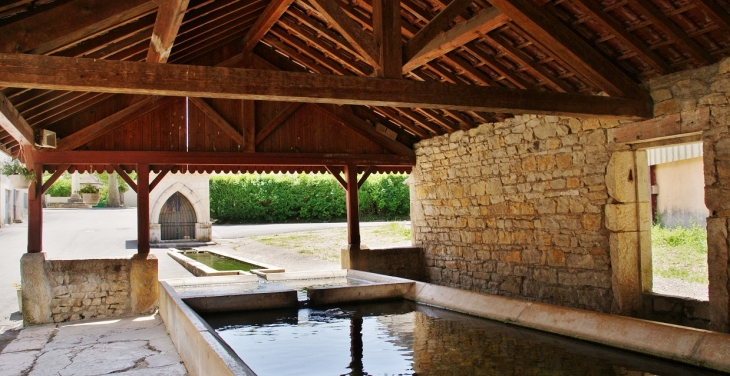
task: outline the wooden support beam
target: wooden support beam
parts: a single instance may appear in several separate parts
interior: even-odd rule
[[[154,189],[161,181],[171,170],[173,166],[165,166],[150,184],[149,187],[149,192],[152,192]]]
[[[364,170],[363,174],[358,181],[357,186],[358,184],[358,189],[362,187],[362,186],[366,181],[371,174],[372,174],[373,170],[372,166],[369,166]]]
[[[278,126],[282,124],[301,107],[305,104],[303,103],[291,103],[283,110],[277,115],[265,126],[257,133],[255,139],[257,145],[261,142],[273,132]]]
[[[38,253],[43,251],[42,244],[42,225],[43,219],[42,196],[43,165],[37,163],[33,167],[35,174],[35,180],[31,185],[28,191],[28,232],[27,253]]]
[[[243,136],[214,109],[202,98],[198,98],[190,97],[189,100],[192,103],[214,122],[220,129],[230,137],[239,145],[243,147],[245,141]]]
[[[447,7],[440,12],[422,29],[417,32],[403,47],[403,61],[409,61],[431,41],[437,37],[450,23],[474,1],[472,0],[453,0]]]
[[[348,244],[350,249],[359,249],[361,243],[359,227],[359,215],[358,192],[357,165],[346,165],[344,169],[347,185],[346,202],[347,212]]]
[[[379,68],[380,58],[378,49],[372,38],[365,33],[357,24],[354,20],[349,17],[336,1],[328,0],[310,0],[310,2],[322,16],[324,16],[357,51],[372,67]]]
[[[180,26],[188,6],[189,0],[169,0],[160,6],[154,27],[146,60],[147,62],[166,63],[168,59]]]
[[[243,117],[242,130],[244,142],[243,150],[246,152],[255,152],[255,147],[257,143],[258,136],[256,134],[256,127],[255,104],[255,100],[243,100]]]
[[[22,145],[28,145],[35,149],[34,133],[31,127],[17,110],[6,96],[0,93],[0,129],[4,129],[8,134]]]
[[[477,38],[481,34],[487,33],[507,23],[510,20],[501,11],[495,8],[489,8],[482,11],[478,14],[470,19],[455,26],[453,28],[431,40],[419,50],[413,53],[413,56],[405,56],[404,61],[403,72],[405,73],[423,65],[436,58],[442,56],[451,51]]]
[[[150,208],[150,202],[149,195],[150,191],[149,182],[149,165],[145,163],[139,163],[137,166],[138,185],[137,196],[137,227],[138,233],[137,238],[138,254],[145,255],[149,254],[150,250],[150,216],[149,212]]]
[[[340,185],[341,185],[343,189],[347,190],[347,182],[342,177],[340,174],[344,171],[343,170],[342,168],[338,166],[325,166],[325,167],[333,176]]]
[[[116,164],[112,164],[113,169],[117,172],[117,173],[130,187],[136,194],[137,191],[137,185],[129,176],[120,166]]]
[[[7,25],[0,28],[0,34],[3,38],[0,42],[0,52],[5,53],[18,52],[36,54],[44,54],[51,53],[68,44],[80,42],[113,26],[125,23],[153,12],[164,0],[130,0],[118,1],[96,0],[74,0]]]
[[[47,181],[42,184],[42,189],[41,193],[42,195],[62,176],[65,171],[71,166],[67,164],[65,165],[58,166],[56,170]]]
[[[601,117],[638,120],[652,117],[651,98],[623,98],[520,90],[472,85],[459,85],[398,79],[340,76],[277,71],[254,70],[231,68],[142,63],[137,62],[67,58],[62,57],[11,54],[0,54],[0,86],[38,88],[58,90],[107,92],[154,95],[161,95],[342,104],[354,104],[414,108],[436,108],[505,113],[522,113],[585,117]]]
[[[153,96],[142,100],[112,115],[86,127],[66,137],[62,138],[58,141],[56,151],[62,151],[72,150],[81,146],[130,122],[146,114],[175,100],[175,98]]]
[[[660,117],[641,122],[630,123],[617,128],[609,130],[608,135],[609,139],[616,143],[642,143],[666,139],[683,137],[691,135],[701,134],[703,130],[709,128],[710,120],[710,112],[708,108],[703,108],[693,111],[686,112],[679,114],[674,114]]]
[[[261,15],[243,38],[243,51],[251,51],[256,45],[289,7],[293,2],[295,0],[272,0]]]
[[[389,138],[376,130],[375,127],[369,124],[353,113],[340,106],[316,104],[315,106],[327,113],[328,115],[379,145],[399,155],[416,156],[413,150],[397,141]]]
[[[415,157],[390,154],[344,154],[322,153],[257,153],[235,152],[182,152],[130,151],[51,151],[35,153],[35,162],[52,165],[69,164],[75,165],[82,164],[106,165],[111,164],[124,164],[185,165],[224,165],[257,166],[261,165],[278,166],[322,166],[329,165],[340,166],[348,164],[376,166],[415,166]]]
[[[577,35],[557,18],[530,0],[492,0],[491,3],[535,38],[539,40],[571,67],[585,77],[602,90],[612,96],[619,96],[639,98],[649,100],[649,94],[592,46]]]
[[[373,36],[376,44],[379,48],[379,67],[376,68],[376,77],[397,78],[402,77],[402,40],[401,29],[400,0],[373,0]]]

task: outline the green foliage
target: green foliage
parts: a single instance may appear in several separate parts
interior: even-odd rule
[[[66,179],[63,177],[61,177],[45,192],[52,197],[69,197],[71,194],[71,182],[70,178]]]
[[[653,274],[668,278],[672,278],[694,283],[708,283],[707,264],[707,230],[694,224],[691,228],[681,227],[668,228],[658,225],[654,225],[651,230]]]
[[[79,189],[79,194],[96,194],[100,192],[99,188],[88,183],[87,184]]]
[[[246,174],[234,176],[213,176],[210,182],[211,216],[221,223],[249,223],[314,222],[344,220],[346,216],[345,192],[332,176],[308,174],[297,175],[285,174]],[[372,175],[359,191],[361,219],[403,219],[409,217],[409,195],[408,186],[403,183],[407,175]]]
[[[689,228],[678,226],[679,227],[667,228],[656,225],[652,226],[651,234],[652,246],[678,247],[687,248],[693,252],[707,254],[707,234],[706,229],[694,224]]]
[[[24,176],[27,181],[35,181],[36,178],[34,170],[28,170],[18,159],[14,158],[9,161],[3,162],[0,168],[0,173],[7,176],[14,175],[20,175]]]

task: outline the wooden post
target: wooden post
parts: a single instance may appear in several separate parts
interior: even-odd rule
[[[42,198],[43,166],[40,164],[33,165],[36,181],[29,186],[28,195],[28,240],[27,253],[38,253],[42,252],[42,217],[43,213],[42,208]],[[32,165],[26,165],[29,167]]]
[[[347,183],[346,201],[348,229],[348,243],[350,249],[359,249],[360,245],[359,218],[358,195],[357,165],[347,165],[344,170]]]
[[[138,196],[137,203],[138,249],[138,254],[149,254],[150,250],[150,241],[149,196],[149,165],[143,164],[138,164],[137,169],[138,180],[137,185],[137,192]]]

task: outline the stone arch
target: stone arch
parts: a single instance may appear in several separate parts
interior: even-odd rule
[[[174,193],[178,192],[184,196],[192,204],[197,220],[200,221],[204,219],[203,213],[205,212],[202,206],[203,202],[195,192],[184,184],[180,182],[176,182],[168,187],[159,197],[159,198],[154,204],[150,216],[150,224],[159,224],[159,217],[163,206]]]

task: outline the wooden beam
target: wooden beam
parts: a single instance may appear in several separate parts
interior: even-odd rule
[[[347,185],[346,200],[348,232],[348,244],[352,250],[352,248],[359,249],[361,243],[359,227],[359,215],[358,192],[357,169],[357,165],[346,165],[344,171],[346,179]]]
[[[27,253],[39,253],[43,251],[42,244],[42,227],[43,219],[42,196],[43,165],[36,163],[33,167],[35,174],[35,180],[31,185],[28,191],[28,232]]]
[[[409,61],[431,41],[437,36],[462,12],[466,10],[467,6],[473,2],[473,0],[453,0],[447,7],[440,12],[423,28],[416,33],[403,47],[403,61]]]
[[[13,105],[7,97],[0,92],[0,128],[4,129],[7,133],[22,145],[29,145],[36,149],[33,129],[31,127]]]
[[[280,125],[282,124],[302,106],[305,104],[303,103],[291,103],[283,110],[277,115],[265,126],[256,134],[256,144],[259,144],[261,142],[269,135]]]
[[[506,113],[522,113],[585,117],[601,117],[638,120],[652,117],[651,98],[626,98],[595,96],[566,93],[553,93],[471,85],[459,85],[398,79],[341,76],[265,70],[179,65],[12,54],[0,54],[0,85],[42,89],[219,98],[364,105],[415,108],[442,108],[460,110]]]
[[[49,151],[34,153],[35,162],[51,165],[70,164],[74,165],[83,164],[113,164],[137,164],[144,163],[158,165],[227,165],[256,166],[260,165],[281,166],[324,166],[329,165],[340,166],[348,164],[375,166],[414,166],[416,157],[390,154],[344,154],[322,153],[257,153],[235,152],[172,152],[138,151]]]
[[[362,176],[360,178],[357,183],[358,187],[358,189],[362,187],[362,186],[366,181],[371,174],[372,174],[373,170],[372,166],[368,166],[364,171]]]
[[[294,1],[295,0],[273,0],[270,3],[261,15],[243,38],[243,51],[251,51],[261,39],[278,20]]]
[[[368,63],[377,69],[379,66],[380,58],[378,49],[372,38],[365,33],[357,24],[354,20],[349,17],[336,1],[329,0],[310,0],[310,2],[322,16],[324,16],[357,51]]]
[[[70,166],[69,164],[58,166],[56,170],[47,181],[42,184],[42,187],[41,194],[45,194],[45,193],[63,174],[63,173],[67,171]]]
[[[631,78],[618,68],[591,45],[585,41],[566,26],[556,17],[530,0],[492,0],[491,3],[535,38],[539,40],[571,67],[587,78],[602,90],[612,96],[619,96],[640,98],[648,101],[649,97],[647,92],[634,82]]]
[[[96,0],[75,0],[7,25],[0,28],[0,34],[3,38],[0,42],[0,52],[6,53],[15,52],[38,54],[50,53],[66,45],[82,41],[113,26],[125,23],[150,13],[166,0],[130,0],[118,1]]]
[[[136,194],[137,190],[137,185],[129,176],[126,172],[126,171],[122,170],[120,166],[116,164],[112,164],[113,169],[117,172],[117,173],[130,187]]]
[[[72,150],[83,145],[128,123],[136,119],[141,116],[167,104],[176,99],[168,97],[155,97],[157,96],[144,99],[112,115],[86,127],[66,137],[59,139],[56,150],[61,151]]]
[[[376,130],[375,127],[369,124],[356,115],[340,106],[318,104],[314,104],[320,109],[328,114],[328,115],[379,145],[399,155],[416,156],[413,150],[397,141],[391,139]]]
[[[510,20],[501,11],[495,8],[488,8],[466,21],[458,24],[451,29],[431,40],[419,50],[414,52],[412,56],[405,56],[404,61],[403,72],[405,73],[423,65],[436,58],[442,56],[451,51],[477,38],[481,34],[487,33],[507,23]]]
[[[154,189],[161,181],[171,170],[173,166],[165,166],[150,184],[149,187],[149,192],[152,192]]]
[[[347,190],[347,183],[340,175],[343,171],[342,167],[336,166],[325,166],[325,167],[333,176],[336,180],[342,187],[343,189]]]
[[[373,36],[376,44],[379,48],[379,67],[376,68],[376,77],[398,78],[402,77],[402,40],[401,29],[400,0],[373,0]]]
[[[196,98],[192,97],[188,99],[207,116],[225,133],[235,141],[238,145],[243,146],[244,144],[244,139],[242,135],[202,98]]]
[[[138,234],[137,238],[138,254],[143,255],[149,254],[150,250],[150,220],[149,177],[149,165],[145,163],[139,163],[137,166],[138,181],[137,202],[137,230]]]
[[[709,129],[710,119],[710,112],[708,108],[702,108],[694,111],[685,112],[680,114],[674,114],[656,118],[641,122],[632,123],[624,125],[618,128],[610,129],[608,135],[609,139],[616,143],[642,143],[665,139],[684,137],[690,135],[700,134],[705,129]]]
[[[188,6],[189,0],[169,0],[159,7],[156,20],[154,27],[146,60],[147,62],[166,63],[168,59],[180,26]]]

